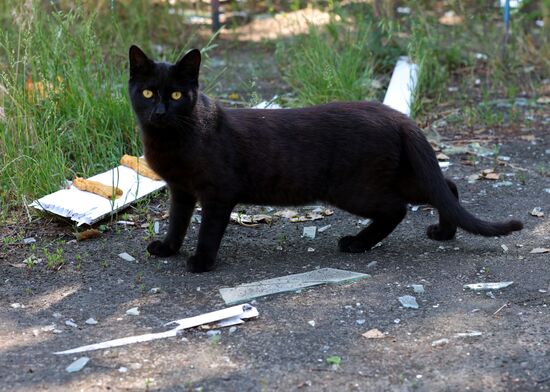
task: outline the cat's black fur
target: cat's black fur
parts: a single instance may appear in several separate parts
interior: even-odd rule
[[[434,240],[451,240],[458,226],[471,233],[487,236],[498,236],[522,229],[522,223],[516,220],[494,223],[480,220],[465,210],[458,202],[458,192],[454,183],[443,176],[432,148],[418,127],[406,116],[378,102],[341,102],[299,109],[262,110],[223,108],[198,91],[198,79],[201,56],[198,50],[192,50],[175,64],[153,62],[135,45],[130,50],[130,71],[129,88],[132,105],[141,127],[145,156],[151,167],[167,182],[171,196],[169,230],[164,240],[151,242],[147,249],[153,255],[168,256],[176,253],[182,244],[196,202],[200,201],[203,213],[196,253],[189,258],[187,265],[190,271],[199,272],[211,270],[214,266],[218,250],[232,210],[237,203],[287,206],[318,202],[325,202],[360,216],[372,219],[372,223],[356,235],[340,238],[339,247],[342,252],[364,252],[389,235],[405,216],[407,203],[429,203],[439,210],[439,223],[428,227],[427,235]],[[182,99],[172,100],[172,91],[182,91]],[[147,99],[143,96],[144,88],[153,91],[154,97]]]

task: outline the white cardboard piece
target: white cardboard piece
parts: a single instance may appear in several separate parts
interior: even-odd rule
[[[89,345],[83,346],[68,350],[53,353],[57,355],[78,353],[121,346],[135,343],[155,340],[177,336],[182,330],[216,322],[218,327],[225,327],[243,323],[243,320],[257,317],[259,313],[256,308],[248,304],[243,304],[228,308],[183,319],[172,321],[164,325],[166,326],[176,324],[178,326],[168,331],[157,333],[152,333],[135,336],[126,337]]]
[[[123,192],[122,196],[113,201],[92,193],[80,190],[73,186],[68,189],[62,189],[32,202],[30,206],[65,217],[77,222],[79,226],[83,224],[92,224],[140,199],[148,194],[164,187],[166,183],[160,180],[156,181],[140,175],[134,170],[124,166],[119,166],[103,173],[93,176],[87,179],[120,188]]]
[[[383,103],[409,116],[411,113],[411,108],[418,79],[418,66],[410,61],[408,57],[402,55],[397,62],[392,75]]]

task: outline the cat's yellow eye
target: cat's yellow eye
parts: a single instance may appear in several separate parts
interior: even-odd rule
[[[181,99],[182,95],[182,93],[178,91],[174,91],[176,92],[172,92],[171,97],[173,100],[177,100]]]
[[[153,92],[151,90],[145,89],[144,91],[143,89],[143,93],[142,91],[144,97],[148,99],[152,97],[153,96]]]

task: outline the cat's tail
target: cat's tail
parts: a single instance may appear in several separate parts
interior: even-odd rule
[[[514,231],[520,231],[523,227],[522,221],[512,220],[501,222],[490,222],[479,219],[464,209],[452,192],[442,173],[432,148],[420,130],[415,126],[406,125],[403,130],[402,135],[405,152],[418,182],[428,196],[429,202],[438,210],[441,217],[446,221],[474,234],[485,236],[498,236],[507,235]]]

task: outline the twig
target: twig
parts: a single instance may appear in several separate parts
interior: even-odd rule
[[[506,303],[499,308],[498,310],[493,313],[493,317],[494,316],[501,311],[501,310],[509,305],[508,301],[507,303]]]

